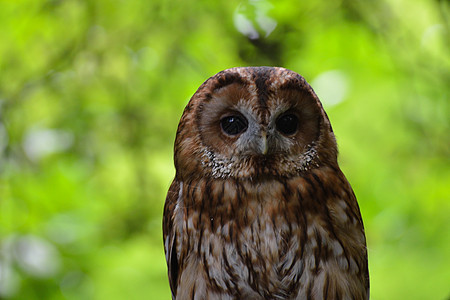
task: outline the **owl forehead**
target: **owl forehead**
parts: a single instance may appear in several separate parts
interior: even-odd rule
[[[269,116],[278,114],[290,108],[290,103],[285,101],[288,96],[294,92],[310,93],[305,80],[301,76],[294,72],[283,68],[267,67],[241,67],[226,70],[219,73],[211,78],[209,89],[212,93],[206,96],[207,100],[218,101],[236,109],[246,112],[258,117],[259,121],[266,123]]]

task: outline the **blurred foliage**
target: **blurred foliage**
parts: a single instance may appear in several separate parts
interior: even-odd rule
[[[234,66],[265,65],[283,66],[302,74],[313,86],[323,101],[335,130],[340,148],[340,163],[358,197],[368,236],[372,299],[447,299],[450,294],[450,249],[449,26],[449,1],[423,0],[257,1],[163,1],[50,0],[28,1],[0,1],[0,299],[170,299],[161,233],[161,220],[165,194],[174,175],[172,148],[178,120],[187,101],[203,81],[220,70]]]

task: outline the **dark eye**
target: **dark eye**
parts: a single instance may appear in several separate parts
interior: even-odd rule
[[[277,130],[283,134],[288,135],[294,134],[297,130],[298,124],[298,117],[293,114],[287,114],[280,116],[276,121],[276,126]]]
[[[235,115],[236,116],[228,116],[221,119],[220,122],[222,129],[226,134],[231,135],[236,135],[243,132],[247,129],[248,123],[246,119],[244,117]]]

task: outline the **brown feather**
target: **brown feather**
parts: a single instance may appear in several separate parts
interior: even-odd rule
[[[163,232],[170,284],[173,299],[369,299],[369,284],[366,243],[362,220],[355,195],[337,163],[337,147],[330,123],[316,95],[300,75],[284,68],[238,68],[226,70],[213,76],[200,87],[187,106],[179,124],[175,146],[175,164],[177,173],[168,193],[164,210]],[[247,119],[248,128],[239,135],[227,135],[220,127],[221,118],[235,111]],[[298,117],[298,129],[291,135],[281,133],[276,122],[277,118],[288,112]],[[267,152],[260,153],[259,141],[267,141]]]

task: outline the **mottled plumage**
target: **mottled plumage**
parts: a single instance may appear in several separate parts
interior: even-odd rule
[[[337,163],[337,148],[334,135],[328,118],[313,90],[299,74],[283,68],[249,67],[225,70],[208,79],[195,93],[186,107],[179,124],[175,144],[175,159],[176,175],[167,195],[163,223],[164,243],[172,297],[178,299],[369,299],[369,284],[366,243],[363,224],[355,195]]]

